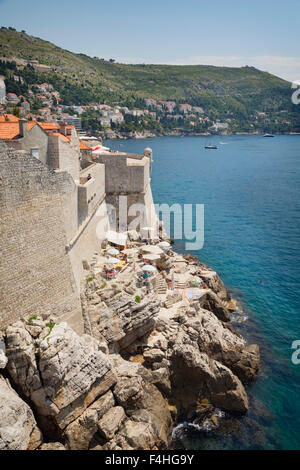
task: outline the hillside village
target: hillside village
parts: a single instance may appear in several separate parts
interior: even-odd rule
[[[91,83],[78,85],[67,81],[68,72],[63,72],[63,80],[60,75],[61,70],[41,63],[37,60],[8,59],[0,56],[0,114],[9,113],[28,120],[58,123],[63,120],[67,125],[73,125],[79,132],[107,139],[114,138],[126,138],[147,137],[163,135],[183,135],[247,133],[298,133],[300,129],[295,109],[291,111],[289,104],[285,110],[284,105],[272,105],[268,110],[266,106],[252,106],[246,114],[241,105],[234,104],[233,109],[221,102],[212,106],[208,100],[206,105],[196,105],[197,100],[186,98],[190,103],[177,98],[167,100],[135,95],[126,98],[120,94],[112,93],[109,87],[101,93],[106,97],[102,102],[92,96],[91,89],[99,92],[98,85],[90,87]]]
[[[203,133],[225,133],[229,131],[231,119],[229,118],[223,123],[218,120],[212,122],[202,107],[191,105],[187,103],[178,104],[174,101],[156,100],[152,98],[142,100],[145,108],[139,109],[130,109],[126,106],[113,106],[101,103],[96,103],[89,105],[74,105],[68,106],[64,104],[59,92],[49,83],[29,84],[27,92],[23,94],[7,92],[5,82],[7,78],[1,74],[0,79],[1,86],[0,105],[0,114],[8,113],[32,121],[38,120],[44,122],[56,122],[63,121],[68,125],[74,126],[80,132],[92,132],[104,138],[123,137],[134,137],[136,131],[147,133],[147,131],[163,131],[164,126],[175,132],[184,129],[189,130],[202,128]],[[20,84],[24,84],[24,79],[17,72],[10,76],[10,81]],[[33,67],[37,64],[28,64]]]

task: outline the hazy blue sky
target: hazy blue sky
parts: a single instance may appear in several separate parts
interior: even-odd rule
[[[300,80],[300,0],[216,0],[212,1],[192,0],[111,0],[0,0],[0,25],[11,26],[47,40],[75,52],[83,52],[89,55],[116,59],[123,62],[229,65],[233,66],[252,65],[291,80]]]

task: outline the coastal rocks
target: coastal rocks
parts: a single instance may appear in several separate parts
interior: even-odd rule
[[[208,290],[206,294],[200,298],[200,304],[202,308],[210,311],[214,313],[218,319],[224,322],[229,322],[231,321],[231,317],[229,312],[227,308],[223,305],[221,300],[218,295],[211,290]]]
[[[38,450],[45,451],[63,451],[67,449],[60,443],[58,442],[52,443],[46,443],[41,446]]]
[[[8,359],[7,360],[6,351],[4,340],[0,338],[0,369],[4,369],[6,367]]]
[[[231,300],[230,295],[223,282],[215,271],[202,271],[200,275],[200,276],[210,289],[217,294],[219,298],[223,301],[227,301]]]
[[[102,416],[110,410],[115,405],[115,399],[110,389],[108,392],[97,400],[78,418],[67,427],[64,433],[64,437],[68,448],[74,450],[88,450],[91,441],[98,428],[98,423]]]
[[[38,428],[32,412],[28,405],[19,397],[4,378],[0,376],[0,450],[35,450],[42,442],[42,436]]]
[[[206,397],[213,406],[229,411],[244,413],[248,410],[247,394],[240,380],[246,382],[253,379],[259,368],[259,350],[257,346],[245,346],[243,339],[218,319],[213,312],[201,308],[199,300],[195,300],[186,306],[181,305],[171,319],[163,312],[157,317],[155,330],[148,337],[144,337],[143,357],[148,366],[152,368],[153,382],[166,397],[171,396],[179,412],[184,414],[196,409],[199,398]]]
[[[167,448],[167,440],[170,427],[172,422],[170,412],[167,404],[159,390],[151,383],[153,374],[140,364],[126,361],[117,355],[113,355],[112,360],[118,380],[118,381],[113,391],[116,401],[125,411],[127,417],[114,437],[107,443],[101,446],[102,449],[134,449],[138,450],[159,448],[159,449]]]
[[[240,379],[244,383],[249,383],[254,380],[258,373],[260,368],[260,356],[259,349],[258,345],[252,344],[254,345],[247,345],[242,351],[238,353],[234,351],[224,351],[222,355],[223,361]]]
[[[117,406],[110,409],[101,419],[98,424],[98,430],[100,435],[107,440],[111,440],[119,429],[121,424],[125,418],[125,414],[124,410],[121,406]]]
[[[139,376],[135,376],[133,377],[121,377],[116,385],[114,389],[114,395],[118,403],[123,406],[127,409],[127,411],[131,410],[135,408],[136,404],[143,396],[144,391],[143,390],[143,384],[144,386],[143,379]]]
[[[189,345],[177,346],[174,350],[172,364],[172,372],[175,388],[180,391],[183,399],[187,389],[190,403],[192,402],[196,403],[200,396],[206,396],[212,405],[225,410],[243,413],[247,412],[248,408],[248,401],[246,393],[243,386],[237,377],[224,365],[208,357],[207,354],[201,353]]]
[[[116,381],[109,358],[100,351],[97,342],[90,337],[86,336],[79,337],[75,332],[64,323],[58,325],[48,324],[37,339],[32,338],[22,322],[17,322],[15,325],[8,327],[6,340],[7,348],[8,364],[7,368],[14,382],[31,401],[39,417],[41,425],[49,434],[60,435],[62,430],[83,413],[88,406],[98,397],[104,394]]]
[[[161,394],[156,387],[149,383],[145,383],[144,388],[144,393],[139,403],[139,408],[130,414],[130,418],[126,420],[114,440],[114,445],[124,449],[146,450],[157,449],[166,449],[169,430],[171,425],[171,416],[167,405]]]
[[[138,338],[153,330],[155,323],[154,317],[160,311],[160,301],[153,297],[149,297],[140,303],[134,302],[131,297],[120,294],[113,298],[113,301],[105,300],[105,304],[102,303],[96,306],[88,304],[88,313],[92,320],[98,332],[107,342],[110,352],[117,352],[125,348],[134,342]]]
[[[171,384],[169,376],[169,372],[167,368],[162,367],[162,368],[157,369],[152,372],[152,382],[165,397],[167,397],[171,395]]]

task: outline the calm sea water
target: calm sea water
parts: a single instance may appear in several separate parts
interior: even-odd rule
[[[300,365],[292,365],[292,342],[300,339],[300,152],[300,136],[278,136],[270,139],[259,136],[214,136],[209,142],[219,146],[219,150],[204,150],[209,140],[205,137],[167,137],[143,140],[115,141],[105,142],[113,149],[141,153],[147,145],[153,149],[154,161],[152,179],[153,196],[156,203],[205,204],[205,245],[199,252],[199,259],[216,269],[233,294],[242,304],[249,319],[238,328],[248,341],[260,343],[263,365],[259,378],[248,390],[251,406],[248,416],[234,422],[227,420],[224,432],[210,436],[209,441],[197,435],[187,441],[186,446],[192,448],[216,448],[250,449],[254,448],[279,449],[300,449]],[[176,249],[184,253],[184,243],[176,240]]]

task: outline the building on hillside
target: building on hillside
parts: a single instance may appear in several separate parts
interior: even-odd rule
[[[111,115],[110,118],[112,122],[116,124],[121,123],[124,121],[124,118],[122,114],[121,113],[118,113]]]
[[[198,106],[194,106],[192,109],[194,113],[200,114],[204,114],[204,112],[203,108]]]
[[[6,87],[5,83],[4,78],[3,76],[0,76],[0,105],[4,105],[6,102]]]
[[[67,124],[75,127],[75,129],[80,130],[82,129],[82,123],[81,118],[80,118],[76,116],[69,116],[71,117],[64,118],[64,120]]]
[[[192,109],[192,106],[189,104],[183,103],[185,104],[179,104],[179,109],[181,113],[186,114],[190,113]]]
[[[209,129],[210,132],[214,134],[223,133],[227,132],[229,125],[230,124],[226,123],[216,122],[218,123],[214,123]]]
[[[16,94],[14,93],[8,93],[6,96],[7,103],[13,105],[14,105],[18,104],[20,100]]]
[[[156,106],[157,103],[155,99],[152,99],[151,98],[143,100],[145,101],[146,106],[150,107],[152,106]]]
[[[160,103],[164,109],[170,113],[172,113],[173,112],[175,107],[176,107],[176,102],[174,101],[159,101],[159,105]]]

